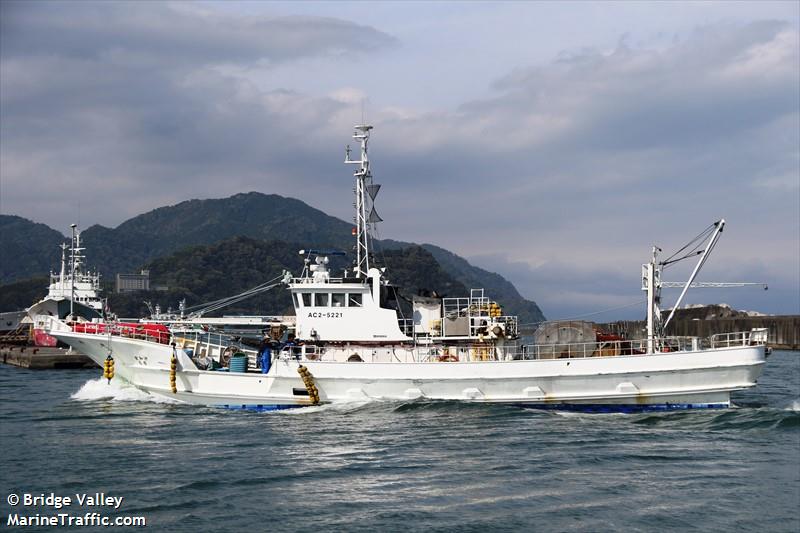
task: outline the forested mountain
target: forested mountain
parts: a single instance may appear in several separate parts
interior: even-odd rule
[[[280,276],[285,269],[290,269],[298,264],[297,246],[278,241],[263,241],[245,237],[235,237],[215,244],[191,246],[171,255],[156,259],[143,266],[150,269],[151,286],[160,285],[168,287],[167,291],[139,292],[109,295],[109,306],[116,315],[127,317],[148,316],[148,310],[144,302],[148,301],[166,311],[170,308],[177,311],[179,300],[186,299],[187,306],[192,307],[237,294]],[[293,314],[290,295],[288,291],[277,288],[256,296],[209,316],[219,316],[223,314]]]
[[[42,299],[47,293],[48,285],[50,281],[48,277],[35,277],[0,286],[0,312],[25,310],[34,303]]]
[[[296,254],[301,245],[277,241],[263,241],[245,237],[237,237],[209,246],[194,246],[167,257],[159,258],[148,264],[153,284],[169,286],[169,290],[110,295],[109,305],[116,314],[128,317],[147,316],[146,300],[159,305],[165,311],[170,307],[177,309],[178,302],[184,297],[189,307],[231,296],[280,277],[285,269],[298,276],[302,269],[302,256]],[[429,252],[417,245],[405,248],[385,251],[385,263],[392,266],[390,280],[399,287],[401,300],[409,300],[421,290],[438,292],[443,295],[464,295],[467,289],[444,270]],[[291,299],[286,287],[281,286],[209,315],[234,314],[293,314]]]
[[[117,273],[137,271],[149,267],[154,284],[168,285],[174,291],[187,290],[186,296],[200,296],[205,290],[226,287],[225,282],[202,285],[201,281],[213,277],[206,264],[183,260],[217,243],[229,247],[217,250],[245,270],[218,269],[213,272],[227,272],[227,280],[244,290],[250,281],[255,285],[269,278],[256,278],[256,274],[266,274],[262,267],[267,264],[297,271],[297,249],[309,246],[340,248],[350,253],[353,243],[351,224],[326,214],[296,199],[251,192],[220,199],[191,200],[160,208],[135,217],[112,229],[96,225],[81,232],[89,269],[98,270],[109,284]],[[424,245],[425,254],[414,244],[388,240],[376,243],[390,263],[389,278],[399,286],[435,289],[446,293],[450,280],[441,287],[420,287],[420,281],[432,267],[430,261],[449,272],[449,279],[457,281],[464,290],[458,293],[466,295],[470,287],[485,287],[489,296],[504,305],[508,312],[518,314],[522,322],[535,322],[544,319],[537,305],[521,297],[512,284],[498,275],[472,266],[465,259],[433,245]],[[58,267],[59,255],[58,245],[67,239],[57,231],[16,216],[0,216],[0,282],[5,283],[41,276]],[[267,263],[254,270],[247,270],[247,258],[241,257],[246,251],[234,237],[244,237],[262,242],[272,251],[259,257]],[[14,284],[0,287],[0,310],[6,311],[12,300],[21,298],[21,286]],[[408,257],[415,257],[429,267],[407,270],[415,275],[404,278],[396,269],[405,264]],[[159,293],[151,298],[157,302],[163,296],[175,307],[180,295]],[[262,305],[255,301],[241,312],[255,313]],[[391,250],[413,248],[398,255]],[[234,293],[216,293],[220,297]],[[27,292],[32,287],[23,284]]]
[[[83,241],[91,252],[91,260],[106,277],[119,272],[130,271],[153,259],[167,255],[192,245],[211,244],[237,236],[242,236],[265,240],[278,240],[323,246],[351,246],[351,225],[311,207],[296,199],[251,192],[222,199],[190,200],[171,206],[159,208],[131,219],[113,229],[95,225],[83,231]]]
[[[17,280],[38,276],[47,275],[51,268],[56,268],[60,258],[60,251],[57,247],[66,239],[63,235],[44,224],[35,223],[21,217],[10,215],[0,215],[0,284],[8,283]]]
[[[352,245],[351,224],[330,216],[296,199],[251,192],[220,199],[190,200],[171,206],[162,207],[130,219],[113,229],[97,225],[82,230],[82,241],[87,249],[88,266],[110,279],[117,273],[133,271],[153,259],[167,255],[192,245],[211,244],[236,236],[243,236],[266,240],[280,240],[325,246],[348,247]],[[3,253],[3,260],[0,266],[0,281],[7,282],[44,274],[58,266],[59,254],[58,245],[67,239],[61,234],[43,224],[37,224],[20,217],[1,215],[0,220],[0,249]]]

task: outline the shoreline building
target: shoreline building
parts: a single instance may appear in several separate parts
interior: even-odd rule
[[[141,270],[140,274],[126,273],[116,273],[116,280],[115,293],[121,293],[143,291],[150,291],[150,283],[149,270]]]

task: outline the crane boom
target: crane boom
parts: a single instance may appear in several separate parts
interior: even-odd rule
[[[675,305],[667,318],[663,323],[663,329],[665,332],[667,326],[673,317],[677,309],[681,303],[687,291],[693,282],[698,273],[704,264],[709,254],[714,247],[724,227],[725,223],[725,219],[721,219],[714,223],[715,228],[701,255],[689,278],[685,284]]]
[[[746,282],[693,282],[688,286],[691,288],[727,288],[734,287],[757,286],[763,286],[764,290],[768,290],[768,286],[766,283]],[[661,286],[664,288],[679,288],[684,286],[686,282],[661,282]]]

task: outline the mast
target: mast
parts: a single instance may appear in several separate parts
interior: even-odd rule
[[[372,183],[372,177],[369,164],[368,151],[368,144],[371,125],[362,124],[355,126],[353,138],[360,143],[360,160],[354,160],[350,159],[351,149],[347,145],[345,163],[359,165],[354,173],[355,181],[355,205],[356,213],[355,218],[356,226],[355,231],[356,241],[356,259],[354,267],[354,273],[357,278],[366,277],[370,267],[369,262],[369,224],[382,221],[375,211],[373,204],[367,211],[368,196],[371,203],[381,186]]]
[[[656,330],[660,330],[660,291],[661,287],[660,278],[660,267],[657,262],[657,254],[661,249],[653,245],[652,252],[652,260],[647,264],[642,265],[643,290],[647,291],[647,353],[654,353],[655,347]]]
[[[76,260],[77,247],[76,242],[77,235],[76,224],[71,224],[72,233],[71,264],[70,285],[71,283],[70,312],[70,319],[74,321],[74,310],[75,288]]]
[[[67,245],[62,242],[61,247],[62,251],[61,260],[61,266],[58,287],[62,294],[62,296],[65,290],[66,270],[66,253]]]

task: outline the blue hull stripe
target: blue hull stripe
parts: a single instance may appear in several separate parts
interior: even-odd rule
[[[305,407],[304,405],[269,404],[222,404],[218,405],[214,405],[213,407],[231,410],[262,411],[273,411],[282,410]]]
[[[663,411],[669,411],[697,409],[722,409],[729,408],[729,404],[725,403],[708,403],[686,404],[673,403],[657,404],[548,404],[532,403],[530,404],[514,404],[520,407],[533,409],[567,411],[593,413],[629,413]]]
[[[592,413],[627,413],[671,411],[702,409],[724,409],[730,406],[725,403],[708,403],[686,404],[673,403],[657,404],[553,404],[531,403],[512,404],[520,408],[532,409]],[[308,407],[305,405],[267,404],[220,404],[213,407],[231,410],[262,411],[273,411]]]

